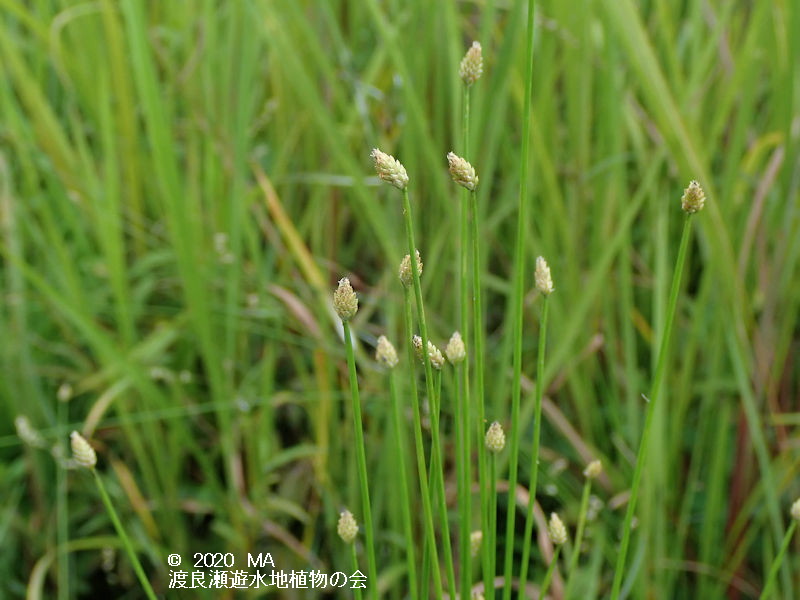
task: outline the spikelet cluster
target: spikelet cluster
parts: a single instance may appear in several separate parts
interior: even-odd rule
[[[534,277],[537,290],[546,297],[554,291],[553,283],[549,267],[546,261],[543,257],[539,256],[536,261]]]
[[[376,172],[379,178],[397,188],[403,190],[408,186],[409,179],[404,166],[392,156],[385,153],[376,148],[370,153],[373,159]]]
[[[482,543],[483,538],[483,534],[481,530],[471,531],[470,538],[470,553],[473,558],[477,557],[480,551]]]
[[[428,339],[427,349],[428,347],[428,357],[432,366],[438,370],[441,370],[444,365],[445,360],[441,351]],[[422,362],[424,362],[424,357],[422,353],[422,339],[418,334],[412,337],[412,342],[417,358]]]
[[[340,537],[344,542],[349,544],[353,542],[358,533],[358,526],[354,517],[350,511],[345,510],[341,512],[337,527],[337,531]]]
[[[800,498],[793,503],[791,508],[790,513],[793,519],[800,521]]]
[[[548,526],[548,535],[552,543],[556,545],[563,545],[567,540],[567,532],[563,523],[556,513],[551,513],[551,517]]]
[[[376,361],[392,370],[398,364],[399,360],[396,350],[389,340],[384,336],[382,335],[378,338],[376,352]]]
[[[73,431],[70,437],[71,447],[74,459],[77,464],[86,468],[92,469],[96,466],[97,460],[96,453],[92,447],[82,435],[76,431]]]
[[[488,429],[485,435],[485,445],[488,451],[494,453],[499,453],[504,449],[506,440],[505,439],[505,435],[502,427],[499,422],[494,421]]]
[[[408,253],[402,260],[399,269],[399,278],[402,284],[406,288],[410,288],[413,284],[413,274],[410,256]],[[421,278],[423,271],[423,264],[418,250],[415,250],[415,254],[418,274]]]
[[[448,152],[447,157],[450,173],[454,182],[471,191],[475,190],[479,182],[479,179],[473,166],[468,161],[463,158],[458,156],[452,152]]]
[[[466,357],[466,351],[464,343],[460,333],[456,330],[452,335],[445,349],[445,354],[449,362],[454,365],[463,361]]]
[[[602,464],[600,460],[594,460],[589,463],[583,472],[584,476],[588,479],[595,479],[601,475],[602,471]]]
[[[343,322],[348,321],[354,317],[358,309],[358,299],[350,283],[349,279],[345,277],[338,282],[338,286],[334,293],[333,302],[334,308],[337,314]]]
[[[705,198],[705,194],[698,182],[693,180],[684,191],[681,200],[682,209],[687,213],[692,214],[699,212],[704,206]]]
[[[459,75],[465,85],[469,86],[476,82],[481,76],[483,72],[482,50],[480,42],[474,41],[461,61],[459,71]]]

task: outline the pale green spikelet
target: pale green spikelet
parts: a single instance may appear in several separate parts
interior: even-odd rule
[[[458,156],[452,152],[448,152],[447,157],[449,165],[449,171],[454,182],[471,191],[475,190],[479,182],[479,179],[473,166],[468,161],[463,158]]]
[[[469,86],[476,82],[481,77],[483,70],[482,48],[480,42],[474,41],[471,46],[467,51],[460,64],[459,75],[465,85]]]
[[[399,278],[402,284],[406,288],[411,288],[413,284],[413,273],[409,253],[402,260],[399,269]],[[418,274],[421,278],[423,271],[423,264],[420,255],[419,250],[415,250],[417,265]]]
[[[792,504],[791,508],[790,513],[793,519],[800,521],[800,497]]]
[[[449,362],[454,365],[463,361],[466,357],[466,351],[464,343],[460,333],[456,330],[452,335],[445,349],[445,353]]]
[[[350,283],[349,279],[345,277],[338,282],[338,286],[334,293],[333,303],[335,311],[342,321],[348,321],[354,317],[358,309],[358,299]]]
[[[350,511],[345,510],[340,513],[340,517],[338,522],[337,531],[340,537],[344,542],[349,544],[353,542],[358,533],[358,526],[354,517]]]
[[[77,464],[83,467],[91,469],[95,468],[97,461],[96,453],[92,447],[82,435],[76,431],[73,431],[70,437],[71,447],[74,459]]]
[[[409,181],[409,178],[403,165],[396,159],[392,156],[385,153],[374,147],[371,153],[378,176],[384,181],[401,190],[406,188]]]
[[[543,295],[547,296],[554,291],[553,282],[551,276],[550,269],[546,261],[542,256],[537,257],[534,276],[536,288]]]
[[[588,479],[595,479],[601,475],[602,471],[602,464],[600,460],[592,460],[587,466],[583,472],[584,476]]]
[[[686,213],[691,214],[697,213],[704,207],[705,199],[705,194],[698,182],[693,180],[685,190],[681,199],[682,208]]]
[[[563,523],[556,513],[551,513],[551,517],[548,526],[548,535],[552,543],[556,545],[563,545],[567,540],[567,532]]]
[[[480,552],[483,539],[483,532],[479,530],[471,531],[470,538],[470,553],[473,558],[477,557]]]
[[[506,441],[504,432],[502,427],[498,421],[494,421],[488,429],[485,435],[485,444],[488,451],[494,453],[499,453],[504,449]]]
[[[399,359],[396,350],[389,340],[383,335],[378,338],[376,352],[376,361],[392,370],[398,363]]]

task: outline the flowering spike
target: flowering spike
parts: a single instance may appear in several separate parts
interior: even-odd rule
[[[563,545],[567,540],[567,532],[563,523],[556,513],[551,513],[551,517],[548,526],[548,535],[552,543],[556,545]]]
[[[343,322],[348,321],[354,317],[358,309],[358,299],[350,283],[349,279],[345,277],[338,282],[338,287],[334,293],[333,302],[334,308],[337,314]]]
[[[584,476],[588,479],[595,479],[601,475],[602,471],[602,464],[600,460],[594,460],[589,463],[583,472]]]
[[[552,293],[554,289],[549,267],[546,261],[543,257],[539,256],[536,260],[536,264],[534,277],[537,290],[542,294],[546,296]]]
[[[463,158],[458,156],[452,152],[448,152],[447,158],[451,175],[454,182],[471,191],[475,190],[479,182],[479,179],[473,167],[468,161]]]
[[[399,278],[404,287],[409,288],[413,285],[413,274],[409,254],[406,254],[401,263],[399,269]],[[415,254],[417,263],[417,268],[419,276],[422,277],[423,268],[423,264],[418,250],[415,250]]]
[[[445,353],[449,362],[454,365],[463,361],[466,357],[466,349],[460,333],[456,330],[452,335],[445,349]]]
[[[483,70],[482,50],[480,42],[474,41],[471,46],[467,51],[460,64],[459,75],[465,85],[470,86],[481,77]]]
[[[399,360],[397,353],[394,347],[391,343],[385,336],[381,335],[378,339],[376,353],[376,360],[381,364],[391,369],[393,369],[398,364]]]
[[[494,421],[490,426],[485,435],[485,443],[487,450],[493,453],[498,453],[504,449],[505,445],[505,435],[502,427],[498,421]]]
[[[704,207],[705,198],[705,194],[698,182],[693,180],[685,190],[681,199],[682,208],[686,213],[691,214],[698,212]]]
[[[97,460],[96,454],[93,448],[81,434],[76,431],[72,431],[70,438],[72,451],[74,460],[77,464],[86,468],[92,469],[96,466]]]
[[[392,156],[385,153],[374,147],[371,153],[371,157],[373,158],[377,175],[383,180],[401,190],[406,189],[409,179],[405,169],[401,163]]]
[[[345,510],[340,513],[340,517],[338,522],[337,531],[341,539],[348,544],[352,543],[358,532],[358,526],[353,515],[347,510]]]

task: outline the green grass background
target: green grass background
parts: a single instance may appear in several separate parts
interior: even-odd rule
[[[142,597],[87,474],[63,469],[69,431],[83,428],[100,455],[99,467],[158,591],[165,592],[169,552],[271,552],[279,569],[348,570],[349,560],[335,532],[338,511],[358,500],[344,351],[329,302],[336,279],[349,273],[362,303],[355,321],[382,597],[402,598],[404,569],[386,380],[370,356],[375,338],[384,332],[402,349],[402,293],[395,274],[404,249],[400,197],[376,182],[368,153],[375,145],[398,157],[409,172],[431,339],[441,345],[458,325],[458,191],[448,179],[445,153],[461,148],[459,60],[474,38],[484,44],[485,76],[474,86],[469,159],[478,171],[487,336],[487,418],[508,425],[511,382],[511,281],[524,75],[524,1],[337,0],[137,1],[0,0],[0,490],[0,597],[41,598]],[[532,276],[533,256],[547,256],[557,291],[551,296],[539,501],[575,527],[585,462],[599,456],[607,471],[594,490],[603,506],[588,529],[574,597],[607,596],[644,414],[682,220],[679,198],[689,179],[699,179],[709,199],[695,226],[624,586],[633,598],[756,598],[798,495],[800,401],[800,167],[800,7],[795,1],[547,1],[537,2],[530,190],[523,374],[533,379],[538,322]],[[800,593],[800,548],[794,540],[778,583],[782,599]],[[533,385],[523,385],[521,466],[529,463]],[[455,488],[450,432],[453,410],[443,402],[447,482]],[[22,442],[13,425],[24,414],[41,437],[39,445]],[[537,550],[531,580],[540,579],[545,569]],[[280,597],[321,597],[287,590]]]

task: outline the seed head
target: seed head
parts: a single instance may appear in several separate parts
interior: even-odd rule
[[[407,173],[403,165],[392,156],[385,153],[376,148],[371,151],[371,156],[374,160],[376,172],[381,179],[401,190],[406,188],[409,180]]]
[[[698,182],[693,180],[685,190],[681,199],[682,208],[686,213],[691,214],[698,212],[704,207],[705,198],[705,194]]]
[[[96,466],[97,460],[96,453],[92,447],[81,434],[76,431],[72,431],[70,438],[72,451],[74,460],[77,464],[86,468],[92,469]]]
[[[470,533],[470,551],[472,558],[477,557],[480,551],[482,543],[483,538],[483,534],[481,530],[477,530]]]
[[[335,311],[343,322],[350,320],[354,317],[358,309],[358,299],[350,283],[349,279],[345,277],[338,282],[338,286],[334,293],[333,300]]]
[[[487,450],[493,453],[498,453],[504,449],[505,443],[505,437],[503,429],[499,422],[494,421],[487,430],[485,437],[485,443]]]
[[[552,543],[556,545],[561,545],[567,542],[567,532],[563,523],[556,513],[551,513],[550,520],[548,526],[548,535]]]
[[[463,58],[460,64],[459,75],[465,85],[470,86],[481,77],[483,70],[482,50],[479,42],[474,41]]]
[[[466,356],[465,346],[460,333],[456,330],[452,335],[445,349],[445,353],[449,362],[454,365],[464,360]]]
[[[428,339],[427,349],[428,347],[428,357],[432,366],[440,371],[444,364],[444,357],[441,351]],[[422,362],[424,362],[424,357],[422,353],[422,338],[418,335],[413,335],[412,342],[417,358]]]
[[[344,542],[349,544],[353,542],[358,532],[358,526],[352,514],[349,510],[345,510],[340,513],[340,517],[338,522],[337,531],[340,537]]]
[[[800,498],[798,498],[792,505],[790,512],[793,519],[800,521]]]
[[[397,365],[399,361],[397,353],[394,347],[385,336],[381,335],[378,339],[377,343],[376,356],[376,361],[392,370]]]
[[[448,152],[447,158],[451,175],[454,182],[471,191],[475,190],[479,182],[479,179],[472,165],[463,158],[458,156],[452,152]]]
[[[399,278],[404,287],[409,288],[413,285],[413,273],[410,259],[410,255],[406,254],[401,263],[399,270]],[[415,250],[415,253],[418,273],[421,278],[423,269],[423,264],[418,250]]]
[[[535,274],[534,275],[536,288],[541,293],[546,296],[552,293],[554,289],[549,267],[546,261],[543,257],[539,256],[536,260]]]
[[[471,600],[485,600],[485,596],[482,592],[477,590],[473,590],[471,593]]]
[[[588,479],[596,479],[602,472],[602,464],[600,460],[594,460],[589,463],[583,472],[584,476]]]

